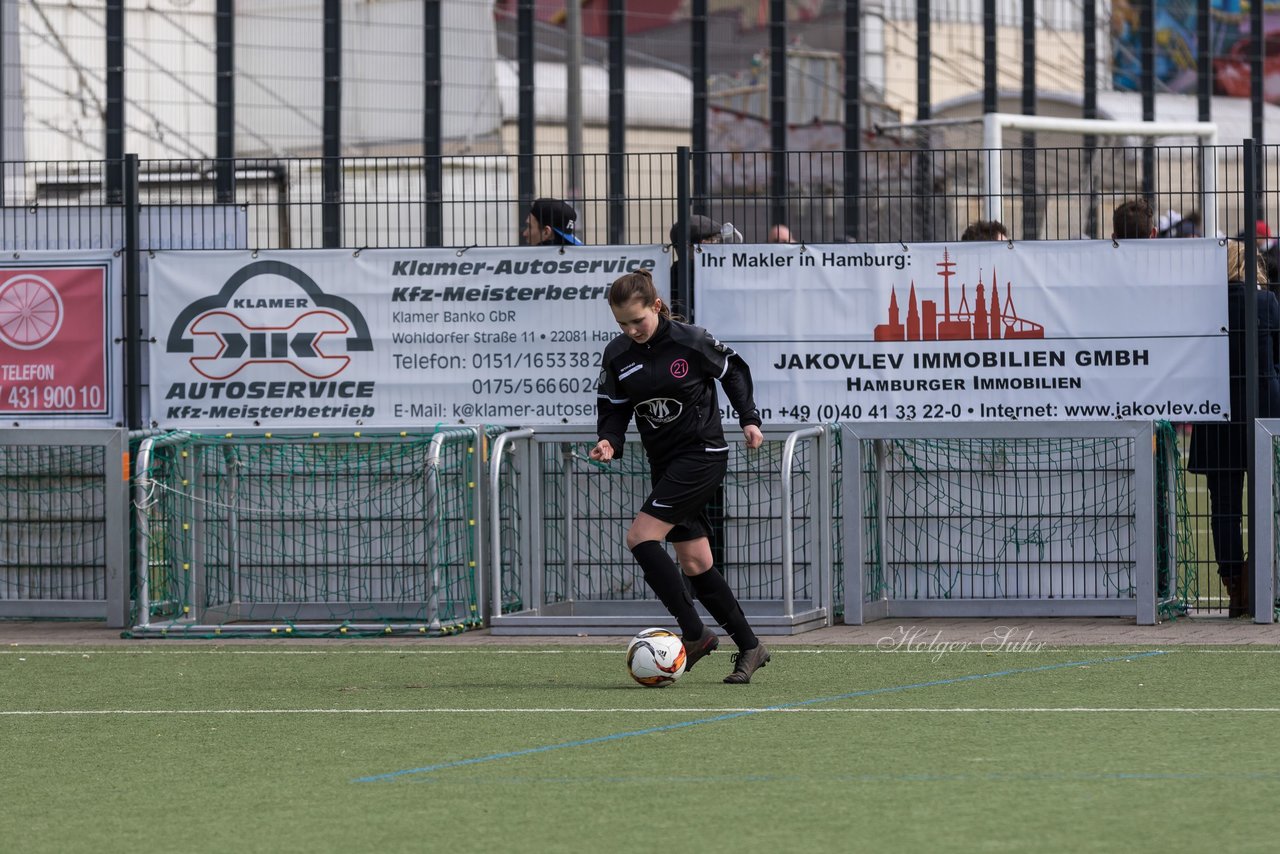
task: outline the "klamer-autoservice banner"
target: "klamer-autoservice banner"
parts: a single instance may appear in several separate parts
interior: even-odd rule
[[[158,252],[150,264],[151,414],[159,426],[197,429],[269,426],[361,426],[416,427],[458,423],[539,424],[593,424],[602,350],[619,332],[606,300],[608,286],[624,272],[649,270],[662,296],[669,291],[669,258],[656,246],[598,247],[572,246],[457,250],[326,250],[258,252]]]

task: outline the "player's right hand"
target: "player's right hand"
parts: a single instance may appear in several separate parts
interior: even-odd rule
[[[610,462],[613,458],[613,445],[607,440],[601,440],[590,450],[589,455],[592,460],[603,462]]]

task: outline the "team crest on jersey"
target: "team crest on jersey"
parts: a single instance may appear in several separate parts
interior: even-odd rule
[[[689,371],[689,364],[685,359],[681,358],[674,361],[670,367],[670,373],[674,378],[681,379],[688,375]]]
[[[670,398],[654,398],[642,402],[635,407],[635,416],[647,420],[652,426],[657,427],[677,420],[682,412],[683,404],[678,400]]]

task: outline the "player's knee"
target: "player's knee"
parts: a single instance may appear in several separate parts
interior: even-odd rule
[[[703,574],[712,567],[712,562],[709,556],[694,555],[692,556],[683,555],[680,559],[680,566],[684,574],[691,577]]]
[[[634,525],[628,529],[626,536],[626,546],[628,550],[633,550],[641,543],[654,538],[637,531]]]

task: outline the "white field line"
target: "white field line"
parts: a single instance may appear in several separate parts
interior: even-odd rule
[[[253,649],[211,649],[194,646],[177,649],[69,648],[61,649],[32,649],[16,645],[0,650],[0,656],[167,655],[323,656],[328,655],[394,655],[398,656],[505,655],[517,656],[562,655],[621,655],[625,649],[625,640],[608,647],[598,645],[535,649],[470,647],[447,649],[283,649],[275,650]],[[1052,646],[1047,644],[1041,648],[980,648],[981,641],[955,641],[956,646],[950,648],[921,646],[917,648],[875,648],[874,642],[835,647],[802,648],[775,646],[769,650],[774,654],[850,655],[895,654],[936,656],[940,653],[955,654],[1027,655],[1080,649],[1080,645]],[[1154,647],[1167,648],[1167,644],[1154,642],[1149,645],[1115,644],[1090,644],[1084,646],[1104,646],[1141,653]],[[1213,650],[1217,652],[1280,652],[1279,646],[1272,650]],[[1176,646],[1166,650],[1172,652]]]
[[[903,707],[860,707],[826,708],[806,706],[802,707],[712,707],[650,708],[406,708],[381,709],[357,708],[268,709],[206,709],[0,710],[0,717],[84,716],[280,715],[300,714],[317,715],[407,715],[430,714],[462,715],[479,714],[706,714],[755,713],[816,714],[895,714],[906,713],[929,714],[1057,714],[1062,713],[1157,714],[1280,713],[1280,707],[992,707]]]

